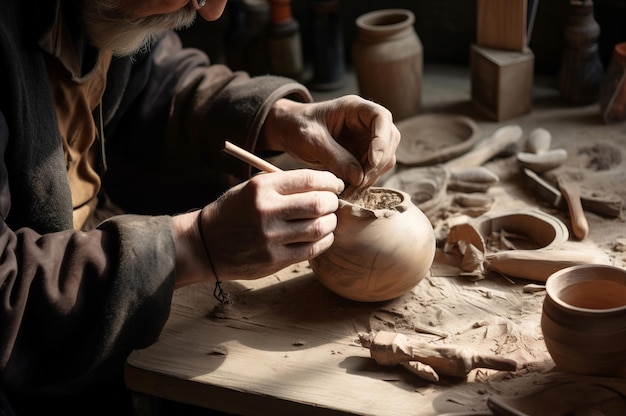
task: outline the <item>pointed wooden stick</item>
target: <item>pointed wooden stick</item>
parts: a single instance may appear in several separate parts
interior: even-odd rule
[[[282,169],[255,155],[236,145],[228,141],[225,141],[225,146],[223,150],[227,153],[248,164],[264,172],[280,172]],[[340,195],[340,198],[345,199],[355,193],[359,188],[355,186],[349,185],[345,189]]]
[[[282,170],[276,166],[257,156],[243,149],[228,141],[225,141],[224,151],[229,154],[241,160],[262,171],[269,172],[278,172]]]

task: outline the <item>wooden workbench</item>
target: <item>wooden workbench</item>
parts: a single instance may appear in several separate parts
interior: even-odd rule
[[[489,397],[512,398],[565,383],[583,390],[569,401],[589,399],[585,385],[606,383],[626,395],[626,381],[574,376],[556,371],[544,345],[539,322],[544,291],[523,291],[528,281],[492,275],[476,282],[455,275],[444,261],[437,260],[428,276],[409,293],[396,300],[374,304],[357,303],[336,296],[319,283],[305,262],[259,280],[224,283],[235,302],[217,315],[211,287],[199,284],[176,291],[171,314],[159,341],[147,349],[135,351],[128,359],[126,371],[127,386],[138,394],[138,409],[150,402],[150,398],[163,398],[240,415],[405,415],[428,416],[462,411],[490,415],[487,405]],[[554,144],[569,150],[572,164],[583,160],[577,149],[598,142],[611,144],[619,152],[626,148],[626,124],[604,125],[596,106],[566,107],[551,84],[536,85],[533,113],[517,119],[498,123],[483,119],[470,103],[469,78],[465,69],[427,66],[424,73],[424,112],[447,112],[467,115],[476,120],[485,136],[504,124],[519,124],[526,132],[535,127],[549,128],[554,135]],[[462,344],[483,353],[512,358],[518,362],[518,370],[512,373],[478,369],[462,379],[443,378],[439,383],[429,383],[398,367],[383,367],[376,364],[358,341],[358,333],[383,330],[403,332],[435,344]],[[501,183],[489,190],[496,200],[491,211],[515,208],[541,209],[567,222],[567,215],[537,201],[519,182],[510,157],[491,162],[488,166],[501,176]],[[625,253],[615,249],[615,242],[625,237],[623,218],[606,218],[589,213],[590,233],[585,241],[567,241],[570,248],[598,250],[613,264],[624,267]],[[580,185],[616,191],[626,200],[626,164],[620,160],[608,170],[588,173]],[[556,414],[557,406],[550,397],[544,415]],[[318,99],[330,98],[338,92],[318,94]],[[352,79],[345,88],[355,88]]]
[[[429,277],[402,299],[376,305],[361,304],[338,298],[320,285],[305,264],[299,264],[276,275],[253,282],[232,282],[227,289],[236,301],[222,317],[210,317],[215,303],[212,297],[212,288],[202,285],[182,289],[176,293],[171,317],[159,342],[146,350],[136,352],[128,359],[127,384],[134,390],[169,399],[237,414],[258,415],[325,415],[330,414],[407,415],[434,415],[467,407],[480,407],[487,386],[480,383],[447,379],[442,386],[427,383],[401,369],[377,366],[358,342],[357,333],[373,330],[396,330],[411,334],[421,333],[425,341],[464,337],[491,337],[497,341],[502,335],[519,337],[519,342],[534,343],[536,357],[526,357],[522,365],[536,365],[543,370],[550,369],[549,358],[541,344],[538,324],[540,295],[524,295],[520,287],[508,285],[504,287],[488,282],[478,285],[455,279]],[[473,316],[456,317],[449,314],[457,303],[472,303],[476,308]],[[494,317],[492,312],[508,302],[518,310],[517,317]],[[504,343],[496,353],[506,354],[520,348],[516,344]],[[495,375],[484,371],[471,376],[487,380]],[[502,332],[501,325],[517,325],[518,329]],[[454,386],[459,383],[464,386],[457,392]],[[446,324],[434,325],[437,320]]]

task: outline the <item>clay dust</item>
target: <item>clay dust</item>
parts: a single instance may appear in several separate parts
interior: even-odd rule
[[[368,189],[363,189],[356,192],[345,201],[347,201],[359,206],[372,210],[385,209],[392,209],[402,202],[402,197],[399,193],[382,189],[376,189],[366,188]]]

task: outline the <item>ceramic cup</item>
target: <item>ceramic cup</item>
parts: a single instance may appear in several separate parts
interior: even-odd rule
[[[626,377],[626,270],[611,265],[587,264],[565,268],[550,275],[546,282],[546,295],[542,310],[541,325],[546,346],[558,369],[563,371],[581,374]]]

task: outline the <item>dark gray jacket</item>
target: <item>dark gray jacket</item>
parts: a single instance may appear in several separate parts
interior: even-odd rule
[[[182,49],[178,37],[171,32],[156,43],[149,53],[132,59],[113,59],[102,104],[107,170],[102,172],[104,190],[131,214],[110,218],[93,231],[83,232],[72,230],[72,208],[63,151],[42,53],[35,42],[43,30],[49,27],[56,1],[0,0],[0,388],[6,391],[30,392],[51,391],[84,381],[106,361],[155,342],[168,316],[175,273],[173,235],[168,214],[201,206],[223,191],[232,181],[248,176],[248,167],[220,154],[225,139],[252,150],[268,110],[282,96],[308,102],[311,98],[306,88],[289,79],[269,76],[252,78],[219,65],[210,65],[206,56],[198,50]],[[63,0],[69,11],[75,5]]]

